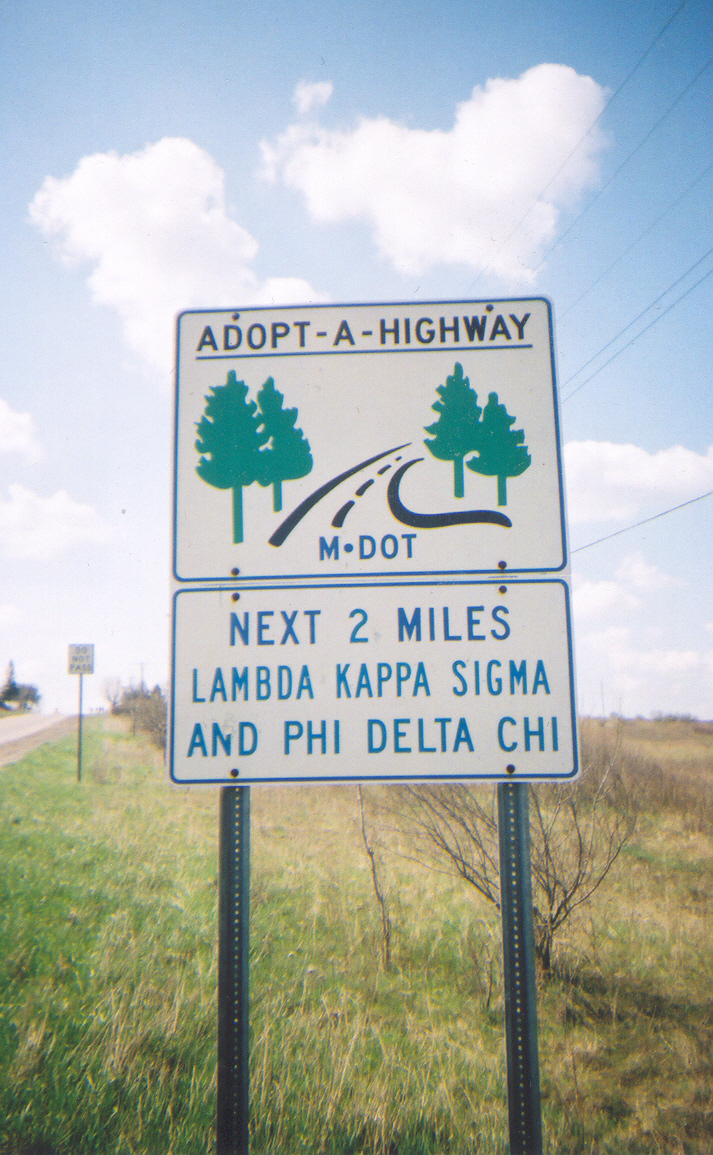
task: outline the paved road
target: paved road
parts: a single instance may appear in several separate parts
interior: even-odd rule
[[[63,721],[66,716],[58,713],[46,715],[29,712],[17,716],[0,718],[0,745],[16,740],[54,726]]]
[[[76,717],[62,715],[57,713],[48,715],[29,713],[14,717],[0,717],[0,766],[15,762],[31,750],[47,742],[59,739],[72,731],[76,726]]]

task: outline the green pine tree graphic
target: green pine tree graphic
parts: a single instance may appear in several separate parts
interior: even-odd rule
[[[466,465],[470,470],[484,475],[497,477],[497,499],[499,507],[507,505],[507,478],[519,476],[529,467],[532,460],[524,443],[524,431],[510,429],[516,419],[508,414],[505,405],[498,403],[498,395],[494,392],[489,394],[488,401],[482,413],[482,420],[477,443],[474,447],[479,455],[467,461]]]
[[[197,426],[196,449],[201,456],[195,472],[206,482],[217,489],[232,489],[232,514],[233,542],[239,545],[243,540],[242,489],[262,477],[261,450],[270,437],[264,429],[262,416],[257,412],[257,403],[247,400],[248,389],[244,382],[236,380],[235,371],[230,370],[225,385],[212,387],[206,398],[205,412]]]
[[[276,390],[274,380],[270,376],[256,396],[263,422],[263,429],[270,439],[270,445],[260,453],[261,474],[258,479],[262,486],[273,485],[273,510],[278,513],[282,508],[282,482],[304,477],[312,470],[313,462],[309,444],[301,429],[295,428],[298,412],[296,408],[283,409],[283,394]]]
[[[425,439],[424,443],[433,455],[440,460],[453,461],[454,473],[454,496],[461,499],[464,495],[464,480],[463,463],[466,455],[478,449],[479,419],[482,411],[477,402],[477,394],[470,386],[469,379],[463,376],[461,363],[456,363],[453,375],[447,377],[446,384],[436,388],[440,398],[430,407],[439,414],[437,421],[424,429],[433,435],[432,439]]]

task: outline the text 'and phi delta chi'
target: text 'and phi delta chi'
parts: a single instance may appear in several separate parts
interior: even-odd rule
[[[323,661],[309,654],[320,647],[323,614],[317,607],[298,610],[264,609],[228,612],[226,644],[232,657],[220,665],[193,666],[190,671],[190,700],[192,707],[208,707],[209,716],[195,721],[187,737],[186,759],[249,758],[257,753],[268,732],[281,756],[341,754],[346,730],[359,729],[363,754],[474,754],[482,732],[482,720],[465,703],[489,697],[521,701],[525,710],[501,710],[493,720],[498,748],[505,753],[558,751],[560,727],[557,714],[544,708],[553,690],[545,658],[486,654],[479,658],[458,648],[458,644],[483,644],[497,648],[512,637],[508,606],[484,603],[461,606],[397,606],[393,626],[397,643],[410,649],[404,660],[378,660],[367,655],[372,635],[367,610],[351,608],[344,637],[345,647],[366,645],[366,655],[344,652],[344,660]],[[285,715],[275,732],[274,720],[262,704],[292,703],[347,711],[331,718]],[[210,711],[233,703],[244,707],[233,719],[211,717]],[[433,661],[429,657],[430,644],[455,643],[457,648]],[[262,651],[251,664],[236,661],[237,652]],[[350,705],[370,704],[365,716],[350,717]],[[383,709],[397,709],[398,717],[383,713]],[[299,660],[290,660],[295,647],[299,647]],[[444,701],[460,708],[443,711]]]
[[[250,314],[233,313],[226,322],[205,324],[196,347],[196,357],[200,359],[241,352],[253,353],[287,353],[299,350],[314,352],[326,347],[330,350],[368,350],[376,344],[382,348],[423,348],[433,346],[455,348],[499,345],[528,348],[526,330],[531,313],[496,312],[494,305],[487,305],[482,313],[442,316],[393,316],[379,318],[375,326],[364,330],[348,318],[341,317],[324,329],[309,320],[275,320],[266,323],[251,319]]]

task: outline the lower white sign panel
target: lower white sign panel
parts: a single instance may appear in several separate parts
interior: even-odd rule
[[[386,779],[390,780],[495,778],[506,780],[568,778],[578,773],[568,585],[562,580],[514,581],[506,580],[389,585],[184,589],[174,595],[173,650],[169,752],[171,778],[180,783],[208,783]]]

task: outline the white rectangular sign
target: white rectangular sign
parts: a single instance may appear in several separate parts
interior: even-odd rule
[[[92,674],[94,671],[94,644],[70,644],[68,648],[68,674]]]
[[[571,777],[578,773],[568,586],[562,579],[452,581],[270,586],[233,585],[229,588],[179,588],[174,596],[171,707],[168,750],[171,778],[180,783],[344,780],[475,779],[530,780]]]
[[[365,577],[412,578],[444,574],[465,576],[506,571],[533,574],[565,572],[567,560],[550,304],[539,299],[317,306],[189,312],[179,317],[175,437],[174,578],[179,582],[252,581]]]

